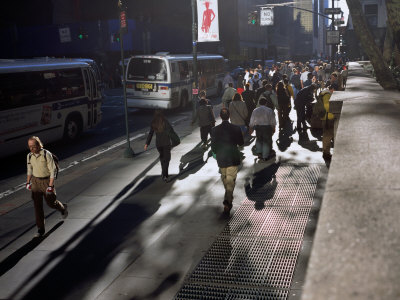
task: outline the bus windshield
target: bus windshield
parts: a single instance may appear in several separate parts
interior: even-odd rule
[[[128,70],[127,72],[128,80],[135,80],[158,81],[167,81],[167,72],[166,65],[164,61],[160,59],[150,58],[132,58],[129,64]]]

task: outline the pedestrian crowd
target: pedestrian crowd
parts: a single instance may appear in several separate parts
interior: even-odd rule
[[[225,88],[222,98],[222,106],[220,113],[222,123],[217,126],[211,101],[206,98],[206,91],[200,91],[198,105],[192,124],[197,121],[200,128],[200,137],[203,149],[207,149],[211,140],[211,150],[217,162],[225,190],[223,204],[225,213],[229,213],[232,207],[233,195],[238,170],[243,156],[240,151],[245,144],[250,144],[254,131],[256,142],[252,150],[261,162],[266,162],[275,157],[272,138],[278,124],[280,140],[284,138],[286,128],[291,122],[289,115],[292,108],[296,109],[297,119],[296,131],[305,133],[309,127],[306,122],[314,112],[322,123],[323,133],[323,158],[329,161],[331,157],[330,149],[334,134],[334,116],[328,107],[332,93],[336,90],[343,90],[346,86],[348,72],[347,67],[343,66],[341,72],[336,67],[333,71],[330,63],[307,64],[286,62],[271,67],[246,69],[244,76],[239,75],[237,86],[228,72],[222,82]],[[26,189],[31,192],[35,210],[37,230],[36,237],[42,237],[45,233],[43,198],[49,207],[58,210],[63,218],[68,217],[68,207],[57,199],[54,181],[58,168],[56,156],[43,148],[43,144],[38,137],[33,136],[28,139],[28,147],[31,151],[27,156],[27,178]],[[169,182],[169,163],[171,159],[171,149],[180,143],[180,139],[169,122],[160,110],[156,109],[144,147],[146,151],[154,135],[161,165],[161,175],[164,182]],[[278,123],[274,115],[278,114]]]

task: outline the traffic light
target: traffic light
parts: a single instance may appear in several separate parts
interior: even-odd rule
[[[118,33],[114,33],[112,36],[112,42],[118,42],[119,44],[120,40],[120,34]]]
[[[86,30],[85,30],[81,28],[80,29],[78,35],[78,39],[83,40],[83,39],[87,39],[88,38],[88,34],[87,34]]]
[[[257,25],[258,21],[257,23],[257,12],[249,12],[248,15],[248,24],[251,25]]]

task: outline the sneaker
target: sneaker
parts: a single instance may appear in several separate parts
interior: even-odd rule
[[[44,236],[45,232],[44,228],[43,230],[39,229],[38,231],[34,236],[34,238],[39,238]]]
[[[68,208],[67,204],[63,204],[64,208],[64,212],[61,213],[62,219],[66,219],[68,216]]]

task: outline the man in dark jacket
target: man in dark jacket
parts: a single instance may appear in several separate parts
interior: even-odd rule
[[[316,85],[315,84],[311,84],[311,85],[300,90],[296,97],[294,102],[296,111],[297,113],[297,131],[301,130],[303,124],[303,130],[307,130],[306,119],[306,106],[313,102],[314,98],[314,93],[316,89]]]
[[[222,123],[212,129],[211,140],[211,144],[212,152],[216,154],[216,159],[220,170],[222,182],[224,183],[225,193],[223,204],[224,204],[224,213],[229,213],[232,207],[233,195],[238,168],[241,162],[241,156],[237,146],[243,146],[244,142],[240,127],[232,124],[228,121],[230,116],[228,108],[222,108],[220,112],[220,116],[222,120]]]
[[[207,99],[206,98],[206,91],[202,90],[200,93],[200,97],[199,106],[196,112],[196,114],[192,124],[192,126],[197,119],[200,127],[200,134],[204,150],[207,146],[208,136],[209,133],[211,136],[211,130],[215,125],[215,118],[212,106],[207,103],[209,103]]]
[[[253,111],[256,107],[256,103],[255,92],[251,90],[249,85],[248,82],[245,86],[245,90],[242,94],[242,97],[244,101],[246,104],[247,110],[248,112],[247,117],[245,121],[247,126],[248,126],[250,119],[250,117]]]

